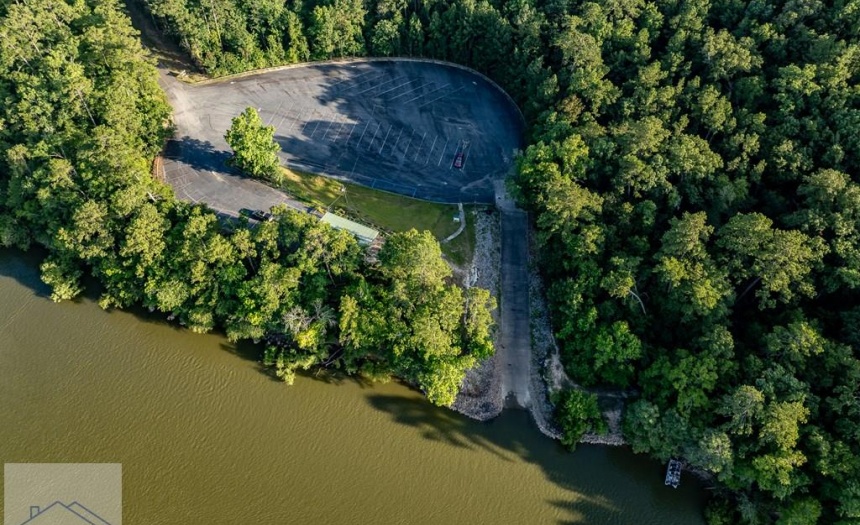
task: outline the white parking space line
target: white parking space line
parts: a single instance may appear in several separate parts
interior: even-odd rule
[[[405,92],[390,98],[387,100],[390,102],[399,98],[415,92],[420,90],[435,83],[431,82],[430,83],[424,84],[406,91]]]
[[[349,152],[348,148],[344,147],[338,156],[337,160],[335,163],[336,168],[334,169],[339,169],[340,163],[344,156]]]
[[[407,77],[396,77],[394,78],[389,80],[373,86],[357,93],[359,95],[363,94],[367,92],[391,83],[393,82],[397,82],[402,80]]]
[[[283,99],[278,105],[274,112],[272,112],[272,115],[267,120],[265,125],[267,125],[267,126],[271,124],[271,122],[277,114],[281,107],[283,103]]]
[[[465,89],[466,86],[461,86],[461,87],[449,93],[447,93],[443,95],[433,99],[419,106],[419,109],[430,104],[440,100],[456,93],[464,89]]]
[[[335,133],[330,140],[331,141],[333,142],[337,140],[337,139],[340,135],[344,127],[347,123],[346,121],[343,121]]]
[[[326,131],[321,139],[325,140],[331,128],[334,123],[334,120],[330,120],[328,127],[327,126]]]
[[[334,83],[329,85],[329,87],[334,87],[343,83],[348,82],[353,82],[360,78],[374,73],[375,71],[371,70],[354,77],[347,76],[338,81]]]
[[[405,128],[401,128],[397,138],[392,148],[391,153],[392,153],[396,150],[397,144],[398,144],[403,132],[403,129]]]
[[[367,79],[357,83],[354,87],[357,88],[363,84],[365,84],[369,82],[374,82],[379,80],[388,75],[386,74],[382,74],[377,76],[370,79]],[[373,86],[373,87],[369,89],[372,89],[378,86]]]
[[[405,159],[412,141],[414,137],[415,131],[413,128],[410,138],[410,139],[404,152],[403,158]]]
[[[287,119],[289,114],[291,113],[295,106],[296,102],[295,98],[294,100],[291,101],[290,107],[287,111],[283,112],[281,120],[276,127],[276,129],[279,129],[284,120]]]
[[[463,161],[462,165],[460,169],[464,170],[468,161],[469,157],[468,152],[470,148],[470,142],[468,145],[464,139],[463,150]]]
[[[381,155],[388,138],[393,127],[393,125],[390,125],[388,132],[386,134],[385,138],[381,147],[380,148],[378,153]]]
[[[300,119],[300,117],[304,114],[305,110],[300,110],[285,131],[290,131],[297,123]]]
[[[450,84],[446,84],[429,92],[425,94],[420,95],[409,100],[404,102],[404,104],[407,104],[414,101],[426,96],[428,96],[441,90],[446,88],[446,87],[450,86]]]
[[[390,92],[398,89],[404,86],[408,85],[417,81],[417,78],[416,80],[412,80],[399,85],[389,89],[376,95],[380,97]]]
[[[435,148],[435,145],[437,141],[439,136],[437,135],[436,135],[431,146],[431,149],[428,154],[425,162],[424,165],[425,166],[428,164],[433,152]]]
[[[360,126],[360,121],[358,121],[352,128],[345,142],[345,145],[348,145],[352,135],[356,128]]]
[[[425,132],[422,137],[421,143],[420,143],[417,151],[416,152],[413,162],[417,161],[418,156],[420,152],[424,142],[426,138],[427,133]]]
[[[301,133],[305,133],[307,127],[311,122],[311,120],[306,120],[308,119],[304,118],[302,119],[304,123],[301,129]],[[310,114],[306,115],[305,116],[305,117],[309,117],[315,114],[316,112],[311,110]]]
[[[370,150],[381,126],[381,122],[379,122],[377,127],[374,133],[373,137],[370,142],[367,149]]]
[[[444,148],[443,146],[442,151],[440,154],[439,160],[436,167],[440,166],[446,150],[450,139],[446,137],[446,142]]]
[[[367,130],[371,122],[372,121],[368,121],[360,137],[358,143],[358,145],[359,147]]]
[[[317,119],[317,121],[313,131],[310,136],[310,138],[313,138],[314,135],[322,122],[322,120],[318,119]],[[320,113],[320,117],[322,116]]]

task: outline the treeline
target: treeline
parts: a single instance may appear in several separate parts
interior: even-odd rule
[[[568,4],[547,30],[546,60],[558,80],[552,106],[533,124],[533,142],[520,159],[516,184],[522,201],[534,213],[556,331],[569,375],[582,384],[630,388],[641,395],[626,411],[624,429],[634,449],[664,459],[679,456],[716,476],[722,487],[707,510],[710,523],[860,524],[860,210],[860,45],[860,3],[847,1],[813,2],[689,0],[683,1],[605,1]]]
[[[356,56],[402,56],[431,57],[463,64],[489,75],[522,104],[527,115],[535,116],[549,105],[557,90],[557,81],[544,63],[546,32],[551,26],[546,15],[529,0],[490,2],[486,0],[463,0],[452,2],[389,0],[267,0],[263,1],[229,0],[133,0],[145,3],[167,33],[174,36],[197,64],[210,74],[220,75],[280,64]],[[551,18],[558,9],[547,10]]]
[[[139,305],[169,314],[196,333],[222,328],[230,339],[265,339],[268,343],[265,359],[277,375],[291,382],[296,370],[318,365],[338,366],[376,378],[396,375],[422,388],[433,403],[452,403],[466,369],[492,352],[490,311],[495,305],[486,290],[462,290],[450,283],[450,272],[433,237],[428,233],[393,234],[379,254],[379,264],[368,263],[354,238],[309,216],[282,209],[275,211],[275,220],[254,226],[242,221],[229,227],[205,207],[176,201],[170,188],[151,177],[151,162],[169,134],[170,109],[156,81],[156,71],[117,1],[1,0],[0,9],[0,245],[27,248],[35,242],[50,251],[40,270],[55,300],[71,299],[82,292],[82,276],[92,274],[101,284],[100,304],[106,308]]]

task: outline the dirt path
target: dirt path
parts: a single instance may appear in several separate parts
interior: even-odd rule
[[[474,257],[462,283],[466,287],[478,286],[487,289],[498,301],[499,297],[500,279],[499,275],[501,254],[500,243],[500,222],[498,212],[489,213],[472,211],[468,220],[473,220],[475,224],[475,246]],[[471,418],[481,421],[486,421],[497,417],[502,411],[504,398],[500,389],[500,373],[497,356],[494,355],[467,372],[466,376],[461,384],[457,399],[451,408]],[[493,313],[493,321],[499,324],[499,313],[497,309]],[[494,333],[494,345],[498,347],[499,332]]]
[[[162,30],[156,25],[156,21],[147,11],[143,5],[143,0],[125,0],[126,11],[131,19],[133,27],[139,31],[142,43],[157,59],[159,63],[159,69],[165,71],[169,69],[176,71],[198,72],[196,67],[189,56],[170,38],[165,36]]]

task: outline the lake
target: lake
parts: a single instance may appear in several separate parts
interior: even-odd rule
[[[426,402],[419,394],[399,384],[371,385],[356,380],[307,375],[289,387],[262,372],[255,345],[234,345],[219,335],[196,335],[153,315],[102,310],[91,298],[54,305],[38,276],[38,256],[0,249],[0,458],[4,462],[117,462],[123,465],[123,517],[126,524],[466,524],[546,524],[567,523],[656,525],[700,524],[705,491],[688,474],[677,491],[663,486],[663,466],[622,448],[581,446],[572,454],[538,432],[525,411],[509,411],[490,423],[478,423]]]

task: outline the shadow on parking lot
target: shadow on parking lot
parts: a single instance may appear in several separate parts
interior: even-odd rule
[[[507,176],[515,150],[521,147],[522,127],[514,106],[494,87],[473,73],[449,66],[406,61],[351,64],[324,64],[307,66],[301,79],[313,78],[314,82],[306,82],[291,95],[288,110],[280,113],[275,109],[272,121],[276,128],[276,138],[288,163],[297,168],[420,199],[447,202],[492,202],[494,193],[491,180]],[[266,95],[257,93],[271,108],[282,108],[285,104],[277,98],[270,100],[273,85],[286,84],[293,73],[286,72],[281,78],[268,80]]]
[[[345,182],[356,183],[370,188],[435,202],[458,203],[479,203],[492,202],[493,189],[490,179],[469,166],[469,171],[450,167],[457,149],[452,142],[443,158],[444,150],[433,143],[437,140],[424,140],[421,134],[400,131],[411,129],[407,126],[354,124],[346,126],[336,120],[316,119],[307,121],[298,135],[276,134],[274,138],[284,153],[286,164],[290,168],[322,175]]]
[[[166,150],[166,157],[172,159],[180,159],[191,168],[198,170],[218,171],[224,173],[235,175],[240,175],[239,171],[229,166],[226,161],[232,156],[229,152],[215,149],[209,141],[203,141],[186,136],[169,141]]]

